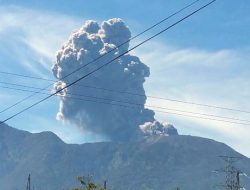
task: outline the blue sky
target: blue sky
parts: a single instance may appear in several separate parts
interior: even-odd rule
[[[250,95],[250,64],[250,40],[249,36],[250,30],[250,2],[246,0],[237,1],[229,0],[225,1],[219,0],[216,3],[176,27],[133,52],[146,64],[151,67],[151,75],[145,83],[146,93],[150,95],[154,95],[190,101],[236,108],[250,111],[249,99]],[[1,59],[0,70],[49,78],[53,77],[50,70],[56,52],[67,39],[72,30],[81,27],[85,20],[91,19],[101,21],[116,17],[122,17],[134,35],[192,1],[158,0],[154,1],[144,0],[134,0],[120,1],[116,0],[104,1],[85,1],[81,0],[67,1],[10,1],[0,0],[0,55]],[[245,155],[250,156],[249,148],[250,138],[250,126],[235,125],[218,122],[179,117],[173,115],[157,114],[157,118],[162,121],[167,121],[174,124],[181,134],[196,135],[211,138],[228,144]],[[7,123],[12,126],[34,132],[49,130],[53,131],[65,141],[71,143],[77,143],[89,141],[94,141],[100,137],[93,134],[84,134],[76,127],[56,121],[55,116],[58,109],[58,98],[53,98]],[[147,100],[149,104],[162,105],[175,109],[182,109],[210,114],[214,114],[245,119],[249,119],[249,114],[238,113],[161,101]],[[26,96],[27,94],[0,88],[1,109]],[[45,82],[22,79],[0,74],[0,81],[8,81],[22,83],[40,87],[47,86]],[[0,115],[1,120],[42,97],[40,94],[35,98],[5,113]],[[170,22],[138,39],[135,43],[152,34],[170,23]]]

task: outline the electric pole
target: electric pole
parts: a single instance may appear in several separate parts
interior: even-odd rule
[[[26,188],[26,190],[31,190],[31,175],[29,174],[27,183]]]
[[[105,179],[104,184],[104,190],[107,190],[107,181]]]
[[[243,188],[240,185],[240,174],[242,174],[242,172],[234,166],[234,163],[238,161],[240,159],[239,157],[225,156],[220,156],[225,162],[226,164],[224,169],[217,170],[215,171],[225,173],[225,181],[223,185],[218,185],[224,187],[225,190],[240,190]]]

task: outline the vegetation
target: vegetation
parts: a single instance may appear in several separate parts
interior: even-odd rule
[[[79,180],[80,186],[81,187],[76,187],[69,190],[105,190],[105,189],[102,185],[98,185],[92,181],[92,178],[90,177],[85,178],[84,176],[81,176],[77,177],[78,182]]]

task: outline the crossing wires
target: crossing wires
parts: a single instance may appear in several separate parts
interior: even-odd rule
[[[63,95],[59,94],[55,95],[63,98],[67,98],[82,101],[95,103],[100,104],[104,104],[112,106],[117,106],[123,108],[136,109],[141,108],[145,106],[148,108],[152,108],[155,112],[164,113],[183,116],[187,117],[191,117],[201,119],[216,121],[218,121],[226,123],[237,124],[246,125],[250,125],[250,120],[246,120],[242,119],[223,116],[221,116],[213,114],[208,114],[196,112],[182,110],[180,109],[174,109],[161,106],[155,106],[148,104],[143,104],[135,102],[120,100],[113,99],[109,98],[105,98],[96,96],[84,95],[83,94],[67,93],[70,95]],[[16,88],[4,86],[0,86],[0,88],[2,88],[19,91],[26,92],[36,92],[31,90],[26,89]],[[38,94],[42,94],[49,95],[52,93],[41,92]],[[40,88],[35,88],[38,89]]]
[[[191,7],[200,1],[202,0],[196,0],[191,3],[178,10],[172,14],[161,20],[150,27],[139,33],[133,37],[132,37],[128,40],[122,43],[116,47],[112,49],[100,56],[96,58],[84,65],[76,69],[68,74],[59,80],[67,79],[66,78],[83,69],[89,65],[96,62],[97,61],[109,54],[113,52],[120,47],[121,47],[133,40],[137,38],[145,33],[149,31],[168,20],[178,14]],[[20,104],[28,100],[36,95],[40,92],[50,87],[52,84],[45,87],[38,91],[33,93],[28,96],[9,106],[0,112],[2,113],[10,109],[15,107]],[[29,76],[25,75],[17,74],[9,72],[1,71],[0,73],[5,74],[7,74],[15,76],[21,76],[27,78],[29,78]],[[34,79],[38,79],[38,77],[31,77]],[[55,82],[57,82],[53,80],[49,80],[47,81]],[[46,80],[47,79],[39,78],[42,80]]]
[[[108,92],[112,93],[128,95],[144,97],[153,99],[166,101],[175,102],[179,103],[192,105],[204,107],[212,108],[230,111],[244,113],[250,114],[250,111],[246,110],[239,109],[228,107],[216,105],[207,104],[195,102],[180,100],[181,99],[177,99],[162,97],[157,96],[148,94],[147,95],[134,92],[127,91],[116,89],[112,89],[94,86],[88,85],[79,84],[75,84],[76,86],[83,87],[89,89],[99,90]],[[33,76],[23,75],[16,73],[11,73],[3,71],[0,71],[0,73],[3,73],[9,75],[9,74],[15,76],[27,78],[32,79],[40,80],[58,82],[55,80],[44,78]],[[50,90],[21,84],[6,82],[0,81],[0,84],[8,85],[13,86],[23,87],[31,89],[38,89],[40,90],[39,94],[41,94],[40,92],[44,91],[42,90],[50,91]],[[8,110],[10,108],[8,107],[0,111],[0,114]],[[38,92],[32,91],[33,93],[37,93]],[[8,88],[2,86],[1,88]]]
[[[124,55],[139,47],[158,36],[172,28],[190,17],[207,7],[216,1],[217,0],[213,0],[199,8],[187,15],[181,18],[181,19],[169,26],[157,33],[143,41],[124,52],[102,65],[98,67],[97,67],[88,73],[82,76],[78,79],[70,83],[64,87],[48,96],[40,100],[25,108],[18,112],[3,120],[0,124],[9,120],[32,108],[33,107],[45,101],[55,95],[61,92],[65,89],[75,84],[100,70],[107,66]]]

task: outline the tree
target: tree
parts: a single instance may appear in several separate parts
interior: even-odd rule
[[[80,186],[81,187],[76,187],[69,190],[105,190],[105,188],[103,187],[104,186],[98,185],[93,182],[91,177],[87,177],[87,178],[83,176],[78,176],[80,177],[77,177],[78,182],[79,180]]]

